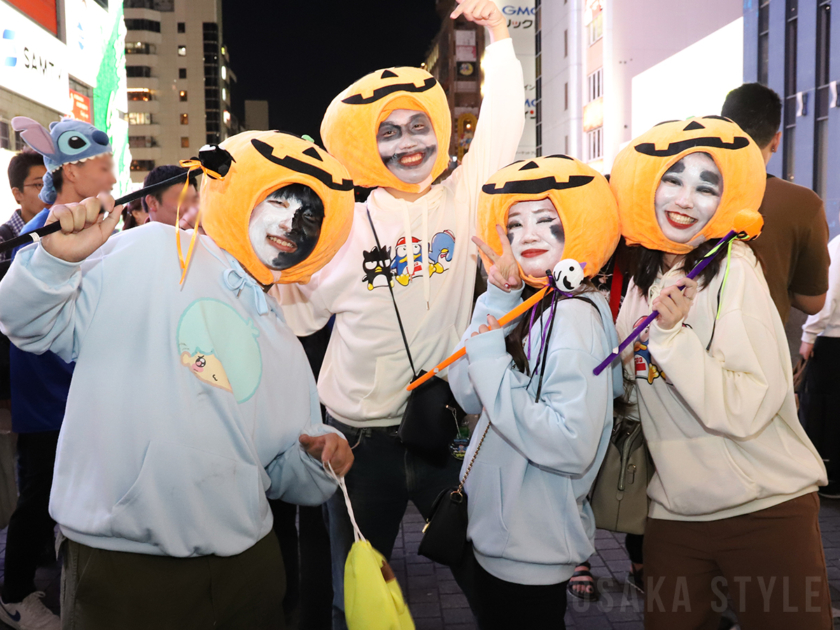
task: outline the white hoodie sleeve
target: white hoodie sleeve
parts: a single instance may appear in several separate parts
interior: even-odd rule
[[[479,192],[483,184],[498,170],[514,161],[525,123],[525,97],[522,67],[514,52],[512,40],[508,38],[486,46],[483,62],[485,72],[484,95],[474,136],[461,165],[452,174],[448,181],[454,184],[457,195],[466,195],[471,214],[475,214]]]
[[[727,283],[721,295],[724,310],[715,325],[713,343],[709,352],[693,330],[680,324],[669,330],[663,330],[655,321],[650,328],[650,351],[660,368],[703,425],[711,430],[735,439],[746,439],[761,431],[776,417],[792,385],[786,375],[780,353],[786,355],[786,362],[790,363],[786,340],[777,335],[782,326],[778,315],[757,269],[743,257],[733,257]],[[716,290],[717,282],[704,291]]]
[[[819,313],[809,316],[802,329],[802,341],[813,344],[818,336],[824,333],[828,327],[833,329],[840,326],[840,236],[833,239],[829,245],[829,251],[831,262],[829,270],[829,287],[824,306]]]

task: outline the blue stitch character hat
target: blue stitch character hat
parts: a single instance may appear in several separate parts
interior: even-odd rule
[[[39,197],[45,204],[54,204],[57,195],[53,184],[52,173],[67,163],[79,163],[98,156],[113,153],[107,134],[88,123],[68,118],[50,124],[49,132],[37,122],[27,117],[16,117],[11,120],[13,129],[21,133],[22,139],[33,149],[44,157],[44,163],[48,173],[43,177],[44,184]]]

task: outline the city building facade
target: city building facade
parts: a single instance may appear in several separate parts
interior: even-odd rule
[[[236,78],[230,67],[228,51],[223,42],[221,0],[125,0],[126,40],[126,70],[128,77],[128,115],[130,143],[134,158],[131,167],[134,182],[142,182],[148,172],[160,164],[172,164],[195,155],[204,144],[219,143],[239,130],[239,122],[231,111],[231,93]]]

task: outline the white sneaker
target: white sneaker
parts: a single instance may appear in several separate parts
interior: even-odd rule
[[[16,630],[60,630],[61,625],[59,616],[55,615],[43,604],[42,599],[46,595],[42,592],[35,592],[26,597],[21,603],[6,603],[0,600],[0,620]]]

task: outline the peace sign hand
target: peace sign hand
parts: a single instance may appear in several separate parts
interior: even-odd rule
[[[521,288],[522,284],[519,268],[506,233],[503,227],[497,224],[496,229],[502,245],[502,255],[498,254],[477,236],[473,236],[472,240],[493,263],[488,272],[488,279],[492,284],[506,293]]]

